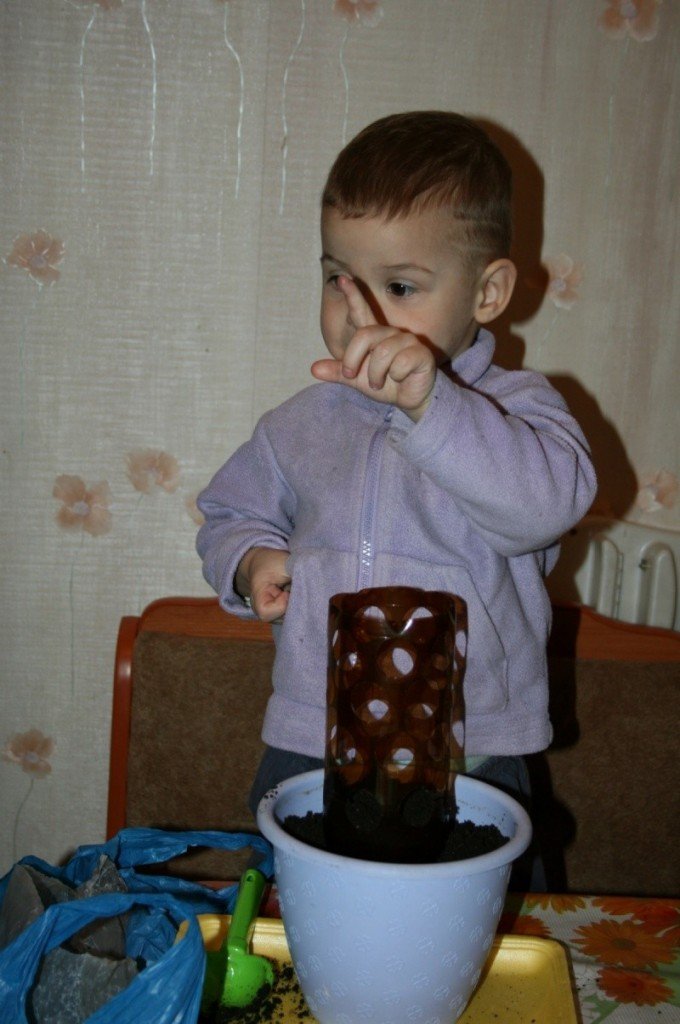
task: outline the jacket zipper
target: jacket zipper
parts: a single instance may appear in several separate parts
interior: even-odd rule
[[[374,534],[381,460],[383,447],[392,416],[391,406],[385,414],[383,423],[375,432],[371,439],[367,456],[366,470],[361,517],[361,525],[357,590],[365,589],[370,585],[372,578],[375,539]]]

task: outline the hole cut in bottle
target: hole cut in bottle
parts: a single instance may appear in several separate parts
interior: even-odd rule
[[[455,817],[452,790],[452,766],[464,753],[456,737],[461,735],[462,715],[460,635],[466,632],[466,603],[453,594],[406,587],[381,587],[333,596],[329,602],[327,716],[323,818],[326,844],[333,852],[369,860],[404,863],[427,863],[439,860]]]

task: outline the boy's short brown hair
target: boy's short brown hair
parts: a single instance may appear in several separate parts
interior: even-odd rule
[[[464,254],[473,264],[508,256],[511,242],[511,209],[512,175],[506,159],[480,126],[459,114],[441,111],[414,111],[385,117],[367,126],[340,152],[331,169],[322,196],[322,206],[335,208],[344,217],[379,216],[394,218],[427,208],[449,208],[454,218],[465,223],[468,251]]]

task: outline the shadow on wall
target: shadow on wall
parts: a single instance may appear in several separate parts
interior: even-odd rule
[[[525,344],[522,337],[513,333],[512,325],[524,323],[535,316],[543,302],[550,276],[541,262],[543,238],[544,176],[534,159],[515,135],[495,123],[480,119],[475,119],[503,153],[511,166],[513,177],[513,241],[511,255],[518,272],[516,288],[508,310],[492,326],[497,339],[495,362],[506,369],[521,369],[525,354]]]
[[[592,450],[592,457],[598,477],[598,495],[592,512],[621,520],[632,507],[638,490],[637,477],[625,449],[622,439],[614,426],[603,414],[596,399],[585,390],[578,380],[570,376],[549,375],[550,382],[563,397],[584,431]]]
[[[589,443],[598,481],[598,492],[590,513],[622,520],[632,506],[638,490],[638,482],[619,433],[614,426],[603,414],[596,399],[573,377],[564,375],[548,375],[551,384],[563,397],[582,429]],[[591,539],[586,531],[574,531],[567,544],[563,545],[560,558],[547,582],[549,593],[559,593],[559,600],[581,603],[582,597],[575,582],[577,573],[586,560]]]
[[[524,339],[513,331],[513,325],[521,324],[534,317],[543,303],[549,279],[548,272],[541,262],[543,239],[544,201],[544,177],[535,160],[517,137],[496,123],[477,117],[477,122],[505,155],[513,171],[513,218],[514,236],[511,255],[518,269],[517,285],[509,308],[494,324],[497,345],[495,362],[508,370],[522,369],[525,353]],[[598,479],[598,496],[591,512],[622,519],[632,506],[638,489],[638,483],[621,438],[613,424],[603,415],[595,398],[587,392],[578,380],[570,376],[549,375],[550,382],[565,399],[571,411],[581,426],[589,442]],[[572,578],[586,557],[585,545],[583,552],[577,552],[569,571]],[[578,600],[575,585],[573,599]]]
[[[512,329],[534,317],[543,303],[550,277],[542,262],[544,207],[544,176],[534,159],[517,137],[496,123],[475,118],[504,154],[513,171],[513,221],[514,235],[511,255],[518,269],[516,289],[508,309],[493,325],[497,343],[495,362],[509,371],[522,369],[526,351],[525,341]],[[633,504],[638,488],[636,477],[621,438],[615,427],[603,414],[597,401],[575,377],[555,374],[547,378],[565,400],[589,442],[598,479],[598,493],[592,511],[613,518],[623,518]],[[565,855],[578,839],[579,825],[569,805],[554,793],[551,768],[545,752],[527,757],[533,790],[535,839],[541,850],[547,877],[548,891],[569,891],[570,886]],[[577,706],[577,683],[574,660],[576,629],[576,618],[570,627],[573,650],[566,658],[552,658],[550,677],[550,717],[556,730],[551,751],[569,751],[579,740],[581,729]],[[582,545],[569,543],[569,563],[558,562],[563,599],[581,603],[574,578],[587,556],[588,537],[584,532]]]

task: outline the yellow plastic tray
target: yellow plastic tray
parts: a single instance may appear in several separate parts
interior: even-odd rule
[[[578,1024],[566,953],[556,941],[536,937],[504,935],[495,940],[477,989],[458,1024],[482,1024],[501,1021],[505,1024],[531,1024],[537,1020],[542,1024]],[[283,965],[290,965],[290,956],[282,922],[277,919],[257,918],[252,937],[252,952],[265,956]],[[285,983],[280,1003],[270,1015],[262,1018],[263,1024],[316,1024],[316,1020],[306,1008],[297,981]],[[219,949],[224,939],[230,919],[228,915],[198,915],[206,949]]]

